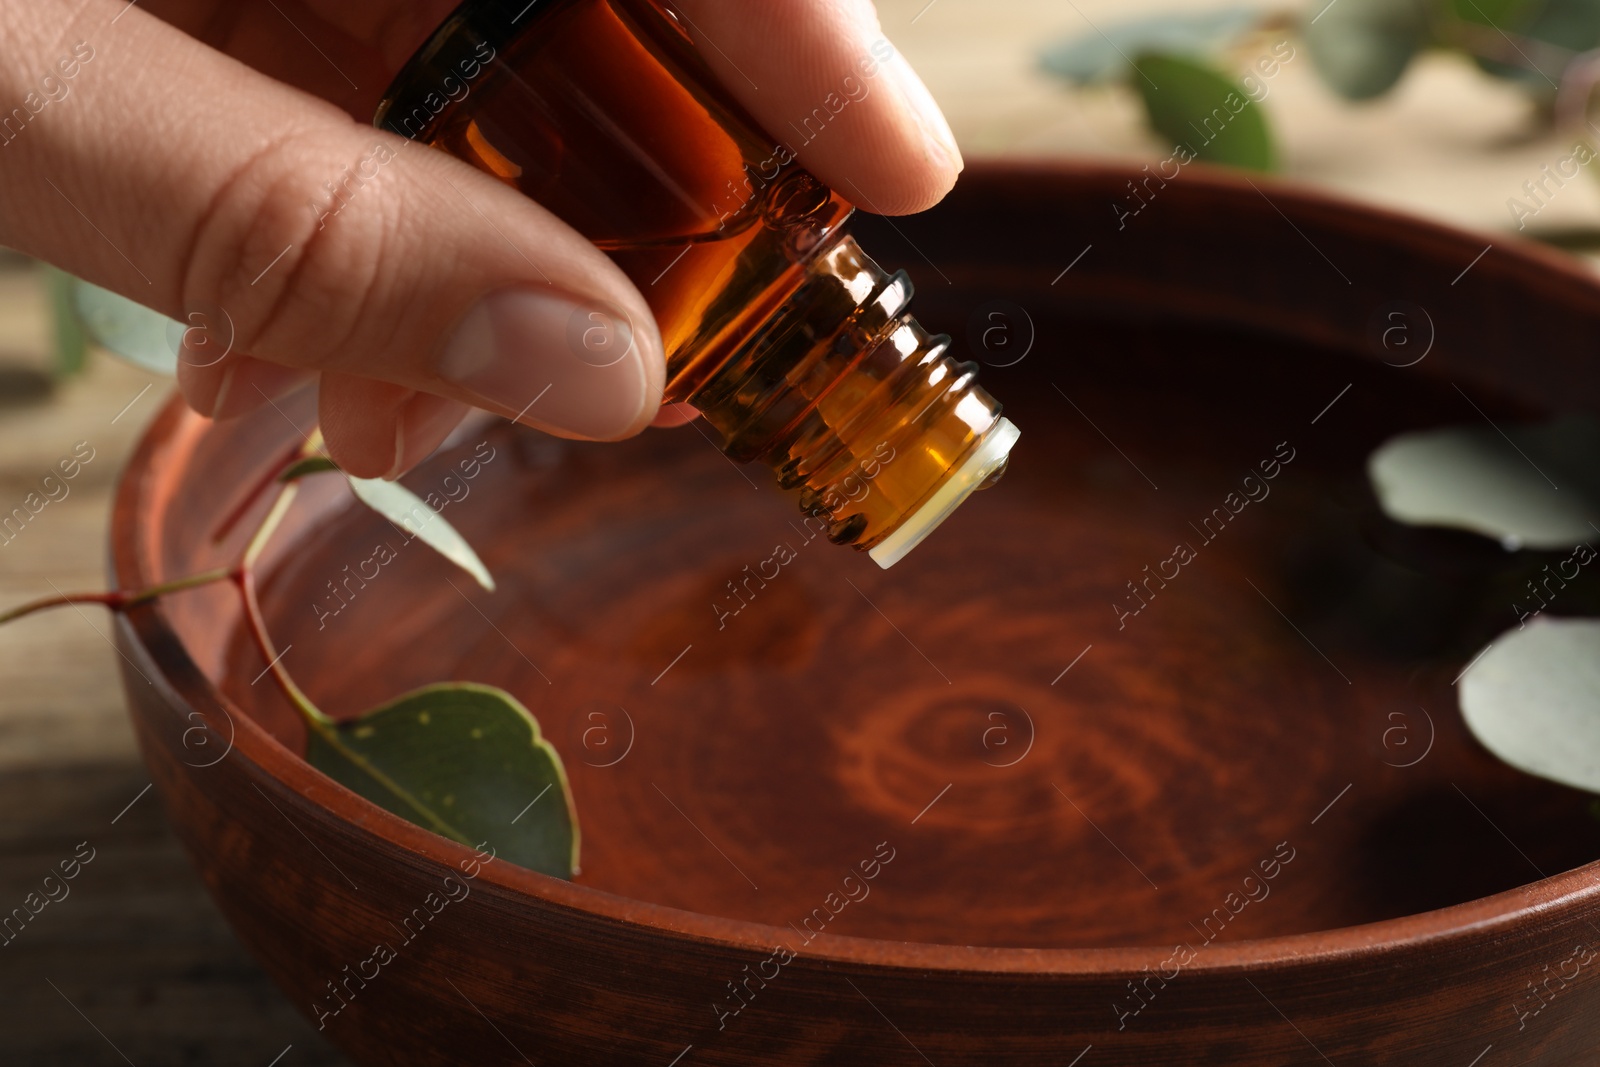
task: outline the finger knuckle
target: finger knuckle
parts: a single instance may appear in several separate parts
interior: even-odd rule
[[[348,138],[290,133],[267,145],[228,176],[199,220],[184,271],[183,296],[186,307],[219,307],[230,319],[238,349],[278,361],[323,369],[346,369],[361,359],[350,343],[371,321],[383,279],[383,249],[400,217],[395,198],[378,189],[383,177],[371,168],[371,153],[351,152]]]

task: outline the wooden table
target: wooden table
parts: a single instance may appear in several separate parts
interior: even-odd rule
[[[83,841],[96,851],[65,899],[47,906],[0,955],[0,1062],[36,1065],[194,1063],[298,1066],[345,1063],[274,989],[231,937],[193,874],[151,797],[125,718],[104,613],[56,612],[7,628],[0,641],[0,834],[0,910],[16,907]],[[1357,110],[1336,102],[1314,81],[1303,50],[1275,82],[1266,106],[1283,142],[1289,177],[1480,229],[1513,229],[1506,200],[1571,145],[1530,125],[1531,104],[1452,57],[1427,57],[1391,98]],[[78,442],[87,441],[96,454],[63,501],[52,503],[0,553],[0,604],[103,584],[105,526],[115,477],[138,434],[172,385],[110,358],[93,357],[87,373],[51,391],[47,388],[47,314],[35,272],[24,260],[0,258],[0,509],[10,509]],[[969,154],[1066,155],[1159,159],[1164,147],[1143,132],[1134,100],[1118,90],[1071,93],[1038,71],[1033,57],[1042,43],[1143,11],[1213,6],[1193,0],[1005,0],[882,0],[885,29],[925,75]],[[1571,182],[1536,221],[1543,232],[1592,229],[1600,218],[1600,184]]]
[[[105,612],[89,609],[40,615],[7,628],[0,642],[0,811],[0,909],[17,908],[86,841],[94,859],[0,953],[0,1063],[33,1065],[156,1064],[267,1064],[292,1045],[279,1067],[345,1064],[278,993],[233,938],[206,896],[153,798],[126,719]],[[103,588],[106,524],[116,475],[143,426],[169,393],[171,383],[99,354],[85,375],[42,397],[48,321],[35,268],[13,257],[0,264],[0,498],[9,511],[77,442],[87,441],[95,454],[60,502],[52,502],[0,551],[0,602],[8,605],[45,594]]]

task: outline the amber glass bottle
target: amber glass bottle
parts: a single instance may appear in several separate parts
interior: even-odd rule
[[[842,229],[854,208],[796,164],[793,150],[768,138],[704,64],[679,16],[662,0],[467,0],[399,73],[377,112],[377,125],[457,155],[529,195],[605,250],[643,291],[660,327],[667,359],[666,401],[694,404],[731,458],[768,464],[785,487],[798,490],[806,521],[840,543],[864,549],[884,568],[901,558],[972,492],[999,477],[1018,432],[975,380],[976,366],[948,357],[949,337],[929,335],[906,311],[913,290],[905,274],[882,271]]]

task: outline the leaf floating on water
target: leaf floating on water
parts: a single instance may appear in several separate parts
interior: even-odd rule
[[[466,539],[437,511],[415,494],[396,482],[350,477],[349,482],[354,493],[362,502],[411,535],[415,536],[472,576],[486,591],[494,592],[495,584],[488,570]]]
[[[1050,46],[1041,56],[1041,65],[1047,71],[1079,86],[1112,81],[1125,75],[1140,78],[1129,66],[1129,56],[1139,52],[1156,52],[1202,56],[1226,48],[1261,22],[1262,12],[1251,8],[1231,8],[1194,14],[1173,12],[1106,25]]]
[[[1500,759],[1524,772],[1600,794],[1600,620],[1540,618],[1499,637],[1459,680],[1461,710],[1468,725],[1479,741]]]
[[[1500,425],[1505,435],[1488,425],[1409,433],[1390,440],[1370,456],[1367,471],[1383,511],[1393,520],[1414,525],[1444,526],[1469,530],[1501,541],[1506,548],[1563,549],[1600,539],[1600,420],[1581,415],[1533,426]]]
[[[561,760],[525,707],[504,691],[480,685],[459,683],[428,686],[338,726],[331,740],[313,728],[309,735],[307,760],[325,774],[392,813],[449,838],[473,846],[487,842],[499,858],[550,875],[571,879],[578,866],[579,836],[573,800]]]

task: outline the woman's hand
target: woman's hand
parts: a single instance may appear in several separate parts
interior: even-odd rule
[[[321,423],[333,458],[355,476],[395,476],[426,457],[474,405],[569,438],[616,439],[635,434],[657,417],[664,381],[662,350],[643,297],[604,254],[537,204],[462,162],[371,128],[370,115],[395,72],[453,7],[456,0],[0,0],[0,242],[200,327],[209,308],[226,311],[234,349],[221,361],[182,360],[178,380],[191,407],[216,418],[237,416],[318,375]],[[882,35],[868,0],[678,0],[714,69],[764,126],[777,130],[828,94]],[[897,52],[874,91],[799,153],[803,165],[871,210],[894,214],[923,210],[947,193],[962,165],[948,127],[925,89]],[[567,352],[565,310],[596,301],[622,309],[635,326],[633,352],[600,376]],[[333,220],[320,221],[308,205],[328,199],[324,187],[378,147],[394,155]],[[496,331],[473,329],[473,311],[510,288],[521,298],[495,310]],[[450,370],[464,362],[495,372],[463,378]]]

